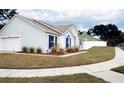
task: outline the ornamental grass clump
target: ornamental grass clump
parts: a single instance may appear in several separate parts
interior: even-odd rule
[[[77,47],[69,47],[71,48],[67,48],[66,52],[68,53],[72,53],[79,52],[79,48]]]
[[[37,54],[41,54],[42,53],[42,49],[41,48],[37,48],[36,51]]]
[[[30,53],[35,53],[35,49],[32,47],[30,47],[29,50]]]
[[[29,52],[27,47],[23,47],[22,50],[23,53],[28,53]]]
[[[79,48],[77,47],[75,47],[75,52],[79,52]]]
[[[67,48],[66,52],[69,53],[73,53],[74,52],[74,48],[70,47],[71,48]]]
[[[51,53],[52,55],[56,55],[57,53],[57,47],[52,47],[51,49]]]
[[[59,54],[62,55],[66,54],[65,53],[65,50],[62,48],[59,49]]]

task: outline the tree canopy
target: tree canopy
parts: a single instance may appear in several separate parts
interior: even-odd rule
[[[119,30],[117,26],[114,24],[106,24],[108,25],[99,24],[101,25],[97,25],[92,28],[88,30],[87,34],[92,35],[100,36],[100,39],[106,41],[108,41],[108,44],[112,45],[116,45],[120,42],[119,41],[121,34],[121,30]]]
[[[0,29],[5,25],[8,20],[12,18],[16,13],[17,15],[16,9],[0,9]]]

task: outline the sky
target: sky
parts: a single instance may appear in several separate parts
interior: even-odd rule
[[[107,24],[111,23],[117,25],[119,29],[123,30],[124,28],[124,9],[93,9],[95,10],[89,9],[64,9],[66,10],[62,9],[57,9],[59,10],[55,9],[21,9],[17,10],[21,16],[22,14],[23,16],[32,18],[45,21],[56,25],[69,24],[75,24],[78,28],[82,30],[86,30],[95,26],[95,25],[102,24]]]

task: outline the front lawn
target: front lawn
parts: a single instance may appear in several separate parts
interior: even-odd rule
[[[122,73],[124,74],[124,66],[119,66],[121,67],[113,68],[112,70],[117,72]]]
[[[0,68],[49,68],[60,67],[77,66],[89,64],[97,63],[109,60],[113,58],[114,58],[115,54],[115,48],[113,47],[96,47],[89,49],[89,51],[85,53],[80,54],[67,57],[58,57],[42,56],[32,55],[18,54],[4,53],[0,54]]]
[[[123,50],[124,50],[124,47],[122,46],[119,47]]]
[[[100,78],[97,78],[93,76],[86,74],[75,74],[73,75],[65,75],[61,76],[47,77],[43,77],[29,78],[0,78],[0,82],[3,83],[106,83],[106,81]]]

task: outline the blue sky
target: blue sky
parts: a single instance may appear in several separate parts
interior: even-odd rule
[[[24,16],[29,17],[40,20],[43,20],[57,25],[64,24],[75,24],[81,29],[86,29],[91,28],[95,25],[100,24],[110,24],[108,23],[116,24],[119,28],[123,30],[124,28],[124,9],[93,9],[95,10],[87,9],[65,9],[67,10],[62,9],[58,10],[60,9],[32,9],[22,10],[23,9],[19,10],[18,9],[19,14]]]

